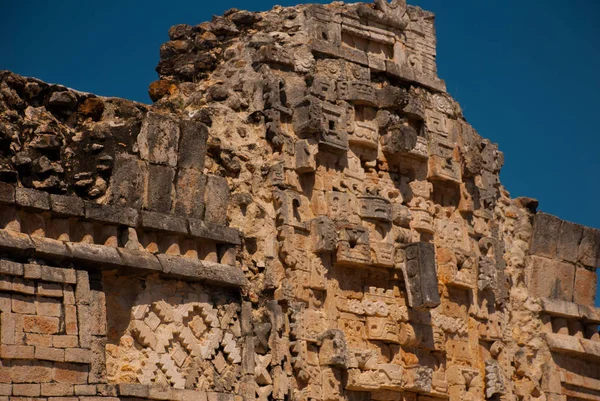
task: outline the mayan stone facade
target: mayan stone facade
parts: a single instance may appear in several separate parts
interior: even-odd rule
[[[534,400],[557,401],[600,400],[600,309],[594,307],[597,268],[600,264],[600,232],[537,211],[537,201],[527,198],[512,199],[497,179],[504,156],[468,124],[436,73],[436,44],[433,14],[398,0],[378,0],[373,4],[306,5],[257,13],[234,10],[197,26],[177,25],[169,31],[170,40],[160,48],[159,80],[150,85],[151,106],[114,98],[104,98],[0,71],[0,401],[33,399],[43,401],[143,400],[204,401],[340,401]]]

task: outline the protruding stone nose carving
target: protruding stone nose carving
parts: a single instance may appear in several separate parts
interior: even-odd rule
[[[406,4],[406,0],[390,0],[392,1],[384,0],[375,0],[375,4],[377,9],[385,13],[389,17],[395,20],[400,21],[405,14],[407,6]]]

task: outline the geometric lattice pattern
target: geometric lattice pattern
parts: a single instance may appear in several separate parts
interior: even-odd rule
[[[234,309],[228,308],[232,313],[221,313],[221,318],[210,297],[199,285],[190,285],[183,291],[175,293],[169,283],[148,280],[145,288],[137,297],[131,312],[131,321],[116,351],[107,354],[116,356],[106,361],[109,367],[109,380],[119,382],[126,381],[149,385],[160,384],[180,389],[204,387],[205,379],[203,361],[212,364],[211,368],[221,374],[232,364],[239,364],[241,360],[240,350],[232,333],[225,330],[233,320]],[[132,375],[127,373],[132,367],[136,373]]]

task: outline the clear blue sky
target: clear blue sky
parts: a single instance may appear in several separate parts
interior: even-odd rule
[[[540,210],[557,215],[564,219],[600,228],[599,176],[600,164],[600,0],[409,0],[410,4],[435,12],[438,35],[438,64],[440,77],[446,80],[449,92],[460,102],[466,117],[481,135],[499,143],[506,160],[501,180],[513,196],[530,196],[540,200]],[[3,20],[0,26],[0,68],[101,95],[122,97],[148,103],[147,88],[157,77],[154,69],[158,61],[159,46],[166,41],[169,27],[179,23],[198,24],[230,8],[266,10],[277,4],[286,6],[306,2],[295,0],[222,0],[217,2],[184,0],[173,2],[145,0],[87,2],[78,0],[47,1],[31,0],[16,2],[3,2]]]

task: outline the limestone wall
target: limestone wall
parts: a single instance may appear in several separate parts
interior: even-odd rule
[[[600,232],[537,211],[537,200],[511,197],[498,181],[504,155],[470,126],[436,74],[434,15],[398,0],[370,4],[306,5],[257,13],[234,10],[194,27],[179,24],[169,30],[170,40],[160,48],[159,80],[149,85],[153,106],[87,94],[1,71],[0,75],[0,400],[31,398],[50,401],[89,401],[93,398],[176,400],[307,400],[400,401],[469,400],[600,400],[600,310],[593,307],[600,253]]]

